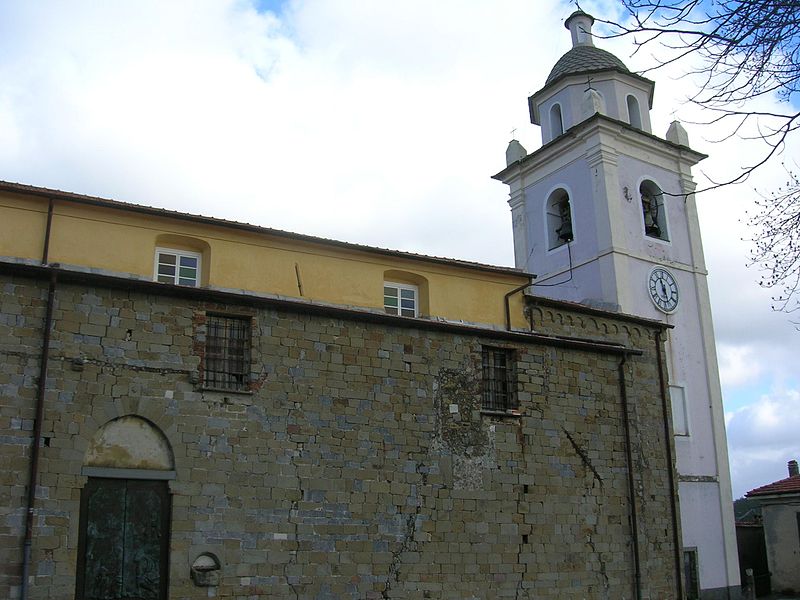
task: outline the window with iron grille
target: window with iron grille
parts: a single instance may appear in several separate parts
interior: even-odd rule
[[[237,317],[218,315],[207,315],[206,326],[204,385],[209,388],[239,391],[249,391],[251,364],[250,354],[251,340],[251,319],[247,317]]]
[[[517,402],[514,384],[514,351],[509,349],[484,347],[482,351],[482,371],[483,391],[482,408],[486,410],[499,411],[513,410],[517,408]]]

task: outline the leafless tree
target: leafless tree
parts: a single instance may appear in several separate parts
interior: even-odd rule
[[[658,58],[649,71],[676,63],[693,65],[686,70],[701,77],[701,85],[689,100],[707,111],[706,125],[727,125],[726,133],[718,142],[734,136],[760,140],[764,149],[758,159],[730,178],[712,182],[711,188],[743,182],[755,171],[770,162],[781,159],[787,142],[796,135],[800,126],[800,30],[800,0],[620,0],[627,17],[618,22],[599,20],[610,26],[610,37],[632,36],[637,51],[658,46]],[[757,212],[748,219],[754,228],[752,262],[764,270],[761,286],[776,289],[773,308],[789,312],[800,310],[800,185],[795,164],[785,165],[788,175],[785,184],[760,196]],[[769,103],[760,101],[777,98],[782,111],[763,107]]]
[[[800,287],[800,179],[795,171],[787,170],[787,178],[784,185],[773,191],[770,195],[761,197],[757,202],[759,211],[749,219],[749,223],[757,229],[752,252],[753,262],[763,267],[764,275],[759,283],[764,287],[777,289],[778,293],[773,298],[773,308],[787,312],[797,311],[800,307],[798,299]]]

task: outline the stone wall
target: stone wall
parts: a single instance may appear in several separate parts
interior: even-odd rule
[[[636,555],[644,598],[676,598],[672,500],[653,328],[600,319],[614,331],[584,332],[586,337],[611,339],[644,352],[625,358],[617,351],[530,336],[416,325],[414,321],[361,318],[356,314],[297,311],[246,298],[226,303],[154,293],[149,289],[105,287],[99,278],[91,284],[60,283],[56,289],[33,544],[30,598],[70,598],[75,590],[81,490],[86,483],[84,467],[99,430],[111,420],[133,414],[149,421],[165,436],[174,458],[169,573],[171,599],[208,597],[243,598],[534,598],[615,599],[635,597]],[[0,280],[0,448],[5,465],[0,504],[0,598],[18,596],[26,489],[47,281],[4,274]],[[252,393],[206,392],[199,382],[207,310],[252,317]],[[515,349],[520,417],[481,414],[481,346]],[[213,554],[221,565],[217,587],[197,588],[190,577],[190,564],[203,553]],[[548,320],[548,334],[581,335],[574,318],[554,310]],[[625,380],[635,505],[631,505],[620,371]],[[630,517],[635,512],[637,547]]]

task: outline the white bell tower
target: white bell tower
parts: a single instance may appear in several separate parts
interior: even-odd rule
[[[689,587],[694,576],[702,598],[739,598],[739,574],[722,400],[703,252],[690,169],[706,156],[690,149],[686,132],[677,120],[671,124],[664,139],[652,134],[650,119],[654,82],[630,72],[618,57],[593,45],[591,16],[577,10],[566,21],[574,46],[557,61],[543,87],[529,98],[531,122],[541,127],[542,147],[529,155],[518,141],[511,141],[506,153],[507,167],[493,177],[509,185],[516,267],[538,274],[532,293],[658,320],[673,326],[666,346],[674,429],[684,555]]]

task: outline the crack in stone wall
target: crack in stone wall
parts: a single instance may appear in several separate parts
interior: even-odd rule
[[[385,587],[381,594],[383,598],[388,599],[394,583],[400,582],[400,572],[402,565],[402,555],[409,550],[416,549],[415,535],[418,520],[420,516],[422,507],[422,500],[417,496],[413,513],[409,514],[406,518],[403,538],[399,548],[393,552]],[[415,471],[421,475],[422,485],[426,486],[428,482],[427,472],[425,466],[421,463],[417,463]]]
[[[562,427],[563,432],[569,441],[576,453],[581,459],[586,469],[590,471],[593,475],[594,479],[598,482],[601,487],[603,486],[603,481],[600,475],[591,462],[587,454],[578,444],[570,433],[566,429]]]

